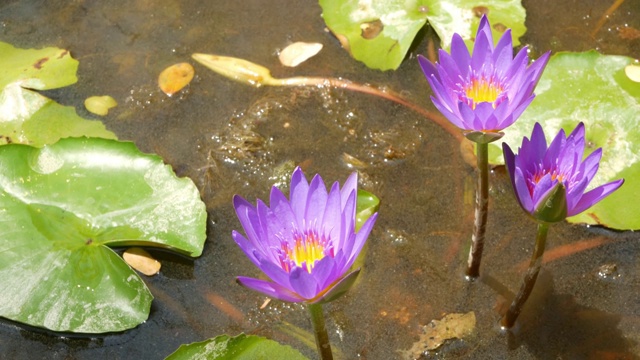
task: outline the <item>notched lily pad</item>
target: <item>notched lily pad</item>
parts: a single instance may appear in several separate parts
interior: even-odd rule
[[[430,25],[436,32],[441,40],[443,48],[449,49],[453,34],[458,33],[471,48],[482,15],[486,14],[493,28],[492,32],[495,44],[500,39],[507,28],[511,28],[513,46],[519,46],[519,39],[526,31],[525,22],[526,12],[520,0],[491,0],[487,1],[477,0],[452,0],[442,1],[430,0],[428,3],[429,9],[427,17]]]
[[[231,337],[227,335],[220,335],[215,338],[204,341],[180,346],[175,352],[168,356],[165,360],[217,359],[224,360],[284,359],[297,360],[307,360],[309,359],[293,348],[259,336],[241,334],[235,337]]]
[[[370,68],[384,70],[395,69],[400,65],[417,33],[426,23],[427,15],[424,11],[425,7],[429,1],[422,0],[416,1],[386,1],[363,2],[356,0],[340,1],[320,0],[320,4],[323,10],[323,17],[327,25],[336,36],[341,39],[342,46],[348,49],[354,58],[363,62]]]
[[[16,144],[0,146],[0,221],[3,225],[0,241],[0,316],[19,322],[56,331],[95,333],[122,331],[136,326],[148,318],[152,296],[142,280],[109,246],[127,246],[138,245],[164,247],[191,256],[200,256],[205,240],[206,211],[197,190],[189,179],[177,178],[171,169],[157,156],[142,153],[131,143],[95,138],[68,138],[42,148]]]
[[[78,61],[72,58],[67,50],[50,47],[42,49],[18,49],[9,44],[0,42],[0,105],[0,144],[13,143],[20,143],[38,146],[52,143],[63,137],[78,136],[90,136],[108,138],[115,138],[114,134],[106,129],[102,122],[83,119],[77,115],[72,107],[65,107],[43,96],[34,90],[52,89],[70,85],[77,81],[76,75]]]
[[[361,61],[371,68],[383,70],[397,69],[401,63],[420,29],[428,22],[441,39],[443,48],[448,48],[454,33],[460,34],[470,46],[477,30],[481,14],[487,13],[494,28],[494,39],[496,43],[506,29],[511,27],[514,46],[519,45],[518,38],[525,33],[525,11],[519,0],[498,1],[494,0],[483,1],[475,0],[449,0],[445,1],[433,0],[370,1],[348,0],[342,1],[320,0],[320,4],[323,10],[323,16],[327,25],[340,41],[342,45],[357,60]]]
[[[640,84],[629,78],[625,71],[629,65],[638,63],[632,58],[620,56],[602,55],[594,51],[580,53],[559,52],[552,56],[535,91],[536,99],[516,122],[506,130],[503,140],[490,145],[490,162],[497,164],[503,163],[501,143],[506,141],[514,150],[519,147],[524,136],[530,137],[535,122],[539,122],[544,128],[548,143],[562,127],[568,135],[581,122],[585,123],[587,145],[585,156],[600,147],[604,150],[598,173],[590,183],[593,187],[621,178],[625,179],[624,185],[611,195],[581,214],[568,218],[569,222],[601,225],[621,230],[640,229],[640,148]]]

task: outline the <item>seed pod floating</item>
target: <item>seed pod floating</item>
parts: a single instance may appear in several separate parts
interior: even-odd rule
[[[191,82],[194,76],[194,69],[192,65],[188,63],[179,63],[168,67],[161,72],[158,79],[158,84],[161,90],[166,94],[170,96],[178,92]]]

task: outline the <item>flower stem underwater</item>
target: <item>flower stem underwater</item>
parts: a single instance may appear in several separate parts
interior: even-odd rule
[[[488,143],[476,143],[477,155],[478,178],[477,179],[475,209],[475,215],[471,246],[468,259],[468,266],[465,274],[470,278],[478,278],[485,237],[488,212]]]
[[[322,306],[321,304],[307,304],[311,316],[311,320],[313,325],[317,348],[319,353],[322,360],[332,360],[333,358],[331,347],[329,341],[328,334],[326,329]]]
[[[501,321],[501,325],[506,328],[510,328],[513,326],[523,307],[530,295],[537,279],[541,266],[548,230],[549,224],[544,222],[538,222],[538,229],[534,251],[531,258],[529,268],[528,268],[522,285],[518,293],[511,304],[507,312]]]

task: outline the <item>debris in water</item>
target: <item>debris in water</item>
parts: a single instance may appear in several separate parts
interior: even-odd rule
[[[411,349],[403,352],[406,358],[416,359],[420,357],[425,351],[434,350],[441,346],[447,340],[456,338],[461,339],[469,335],[474,331],[476,323],[475,313],[473,311],[465,314],[454,313],[446,315],[442,320],[433,320],[427,325],[423,327],[423,331],[418,342],[414,343]]]
[[[123,254],[123,258],[127,264],[136,270],[148,276],[151,276],[156,274],[160,271],[161,263],[155,259],[147,252],[143,248],[133,247],[126,250]]]
[[[108,114],[109,110],[117,105],[117,102],[110,96],[107,95],[103,96],[94,96],[90,97],[85,100],[84,104],[87,110],[92,113],[97,115],[104,116]]]
[[[192,65],[188,63],[179,63],[168,67],[161,72],[158,79],[158,84],[160,88],[166,95],[171,96],[178,92],[191,82],[194,76],[194,69]]]
[[[291,67],[295,67],[305,61],[314,56],[320,52],[323,46],[322,44],[318,43],[295,42],[289,45],[280,52],[279,57],[280,62],[285,66]]]

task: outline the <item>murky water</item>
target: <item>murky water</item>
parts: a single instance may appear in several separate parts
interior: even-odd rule
[[[221,1],[207,2],[182,0],[80,1],[4,1],[0,6],[0,39],[21,47],[56,46],[69,49],[80,62],[79,82],[71,87],[46,93],[64,105],[75,105],[81,115],[91,117],[81,106],[87,96],[111,94],[120,104],[103,122],[123,140],[132,140],[144,151],[158,153],[182,176],[190,176],[199,187],[209,212],[209,234],[203,256],[193,261],[154,251],[164,264],[160,275],[145,279],[155,297],[149,321],[128,332],[87,338],[50,334],[2,320],[0,324],[0,357],[14,359],[165,358],[181,344],[204,340],[220,334],[253,333],[291,345],[313,358],[315,350],[294,336],[295,328],[310,330],[307,314],[301,306],[272,301],[261,310],[265,297],[236,285],[235,275],[258,276],[258,272],[231,239],[231,229],[241,229],[231,206],[231,195],[238,193],[249,199],[268,197],[269,188],[297,163],[309,174],[320,173],[324,178],[344,181],[357,163],[364,188],[377,194],[383,201],[377,226],[370,237],[361,281],[348,295],[325,307],[333,346],[345,359],[396,359],[418,339],[422,326],[449,313],[475,311],[478,327],[471,338],[450,342],[427,358],[524,359],[636,358],[640,351],[640,269],[638,260],[640,236],[632,232],[621,233],[567,224],[552,225],[546,253],[574,243],[599,245],[570,255],[548,258],[518,329],[509,335],[498,331],[500,313],[518,288],[537,230],[515,203],[503,168],[491,173],[491,209],[482,278],[472,284],[462,279],[472,221],[473,169],[463,161],[458,142],[434,123],[399,105],[361,94],[331,89],[300,89],[253,88],[228,81],[197,64],[195,81],[183,92],[169,99],[155,86],[159,72],[175,62],[190,61],[192,52],[214,53],[245,58],[268,67],[276,77],[303,75],[340,77],[395,89],[427,109],[434,110],[428,100],[429,90],[414,57],[425,49],[428,40],[423,40],[397,72],[373,71],[350,59],[324,27],[319,6],[311,1]],[[611,1],[525,1],[528,32],[522,40],[536,52],[597,48],[604,53],[640,57],[640,39],[620,38],[619,27],[640,28],[640,0],[626,0],[594,36],[590,35]],[[292,41],[321,42],[326,46],[319,55],[296,69],[280,67],[275,53]]]

